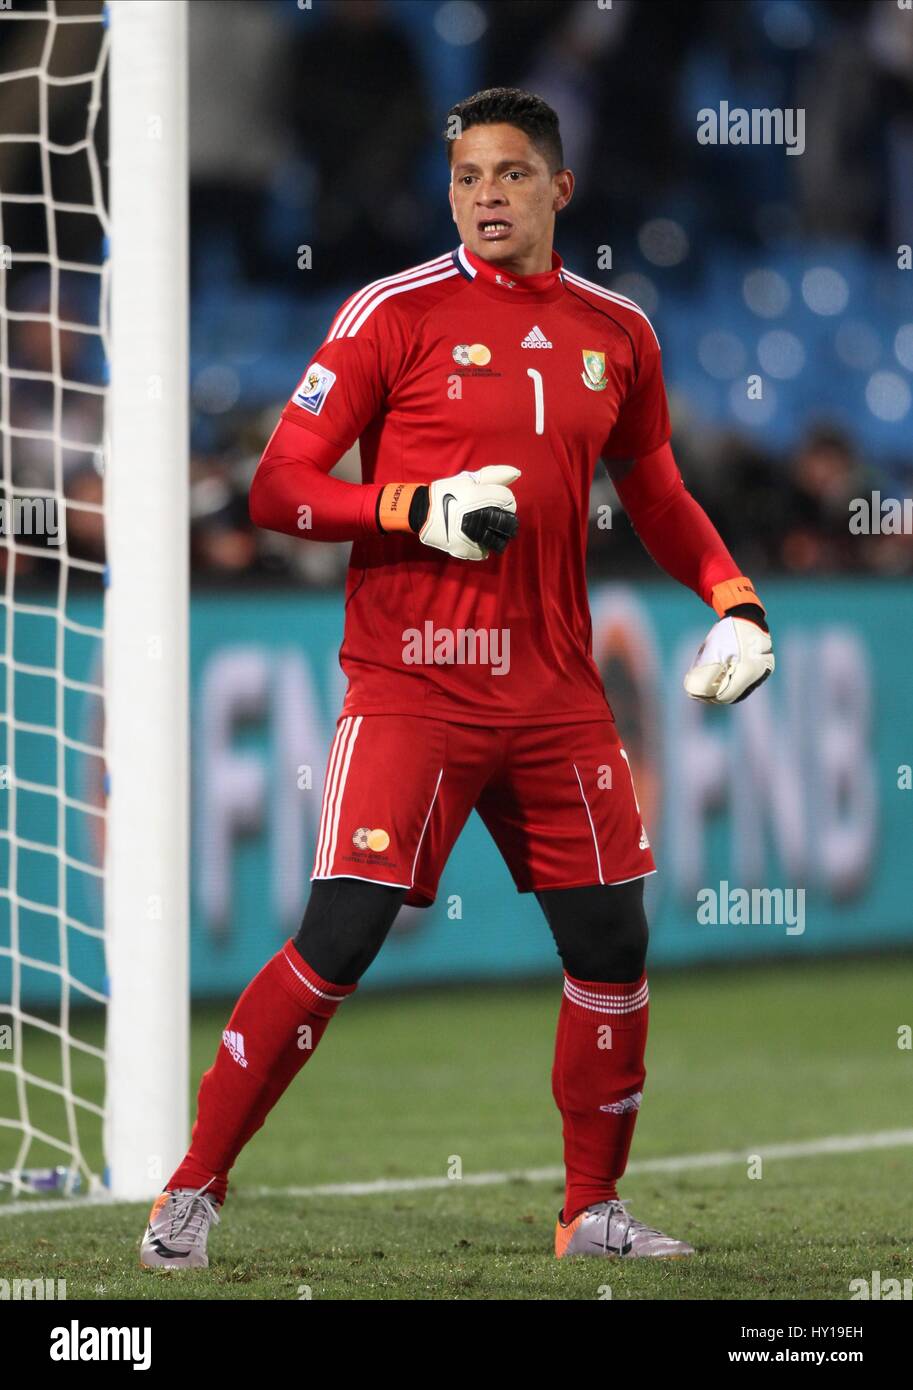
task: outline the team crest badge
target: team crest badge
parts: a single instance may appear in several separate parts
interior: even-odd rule
[[[605,353],[597,351],[583,349],[582,354],[584,370],[580,377],[587,388],[594,391],[601,391],[605,389],[608,383],[605,377]]]

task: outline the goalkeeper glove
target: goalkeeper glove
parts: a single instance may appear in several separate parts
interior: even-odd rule
[[[381,531],[412,530],[423,543],[461,559],[484,560],[492,550],[502,554],[508,542],[517,532],[516,500],[508,485],[520,477],[520,470],[509,466],[489,465],[472,472],[466,471],[425,485],[389,484],[382,489],[378,499],[377,522]]]
[[[703,642],[691,667],[684,678],[684,688],[691,697],[713,704],[739,703],[768,678],[776,666],[764,608],[757,602],[749,581],[737,581],[743,586],[747,584],[746,600],[728,607]]]

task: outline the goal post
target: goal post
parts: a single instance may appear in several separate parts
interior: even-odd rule
[[[105,633],[107,820],[104,899],[108,998],[106,1054],[105,1153],[108,1189],[116,1198],[143,1199],[160,1190],[187,1147],[189,1015],[189,762],[188,167],[187,0],[109,0],[110,224],[110,362],[109,439],[105,469],[106,556]]]

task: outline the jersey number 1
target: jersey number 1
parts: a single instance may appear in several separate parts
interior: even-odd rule
[[[533,379],[535,404],[535,433],[539,435],[543,434],[544,428],[544,402],[542,376],[538,370],[529,367],[526,374]]]

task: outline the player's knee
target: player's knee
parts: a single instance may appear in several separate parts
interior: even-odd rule
[[[301,925],[293,942],[304,960],[326,981],[339,984],[355,984],[370,966],[383,944],[404,899],[406,890],[362,880],[348,879],[314,880]]]
[[[647,946],[647,925],[633,922],[616,925],[611,932],[599,931],[588,941],[571,943],[563,952],[559,949],[564,969],[576,979],[595,982],[618,983],[638,980],[645,969]]]
[[[576,979],[595,982],[620,983],[638,980],[645,967],[649,935],[643,904],[643,880],[635,880],[631,884],[594,886],[590,888],[551,891],[538,895],[555,940],[564,970]]]

